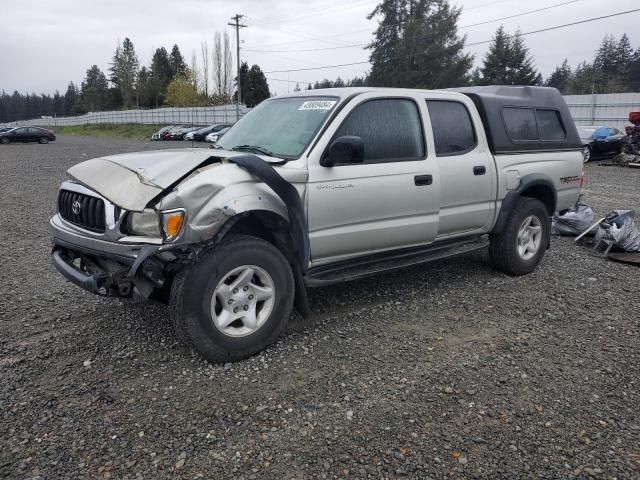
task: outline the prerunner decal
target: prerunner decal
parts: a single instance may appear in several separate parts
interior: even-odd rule
[[[338,101],[321,100],[323,101],[315,100],[317,101],[307,101],[302,104],[297,110],[330,110]]]

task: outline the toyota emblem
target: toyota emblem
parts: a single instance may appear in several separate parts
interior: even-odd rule
[[[80,213],[82,206],[80,202],[76,200],[72,204],[72,212],[76,215],[80,214]]]

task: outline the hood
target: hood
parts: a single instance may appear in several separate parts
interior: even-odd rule
[[[225,152],[206,149],[192,148],[194,149],[164,150],[130,153],[92,159],[78,164],[68,169],[68,174],[80,183],[97,192],[113,203],[128,210],[139,211],[143,210],[149,202],[177,181],[201,165],[217,161],[237,152]]]
[[[148,203],[159,195],[166,189],[185,177],[199,167],[220,162],[224,159],[244,154],[240,152],[198,148],[162,150],[129,153],[92,159],[73,166],[67,172],[72,178],[103,196],[116,205],[131,211],[142,211]],[[261,157],[268,162],[271,157]]]

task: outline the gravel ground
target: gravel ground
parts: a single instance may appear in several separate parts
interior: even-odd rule
[[[210,365],[176,341],[163,306],[97,298],[65,282],[50,265],[47,217],[53,213],[57,188],[70,165],[94,156],[158,147],[152,143],[62,136],[50,145],[12,145],[0,147],[0,282],[0,476],[11,478],[232,478],[236,479],[369,478],[640,478],[640,370],[638,349],[640,300],[638,268],[595,258],[568,239],[555,237],[541,269],[528,276],[514,279],[493,271],[484,252],[361,281],[310,291],[315,318],[307,322],[293,315],[287,334],[275,346],[249,360],[227,365]],[[613,208],[640,208],[640,171],[588,164],[585,197],[600,216]]]

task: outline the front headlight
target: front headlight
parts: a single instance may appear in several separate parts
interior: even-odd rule
[[[161,237],[160,222],[158,215],[154,210],[147,209],[142,212],[129,212],[127,220],[127,230],[129,234],[152,237]]]

